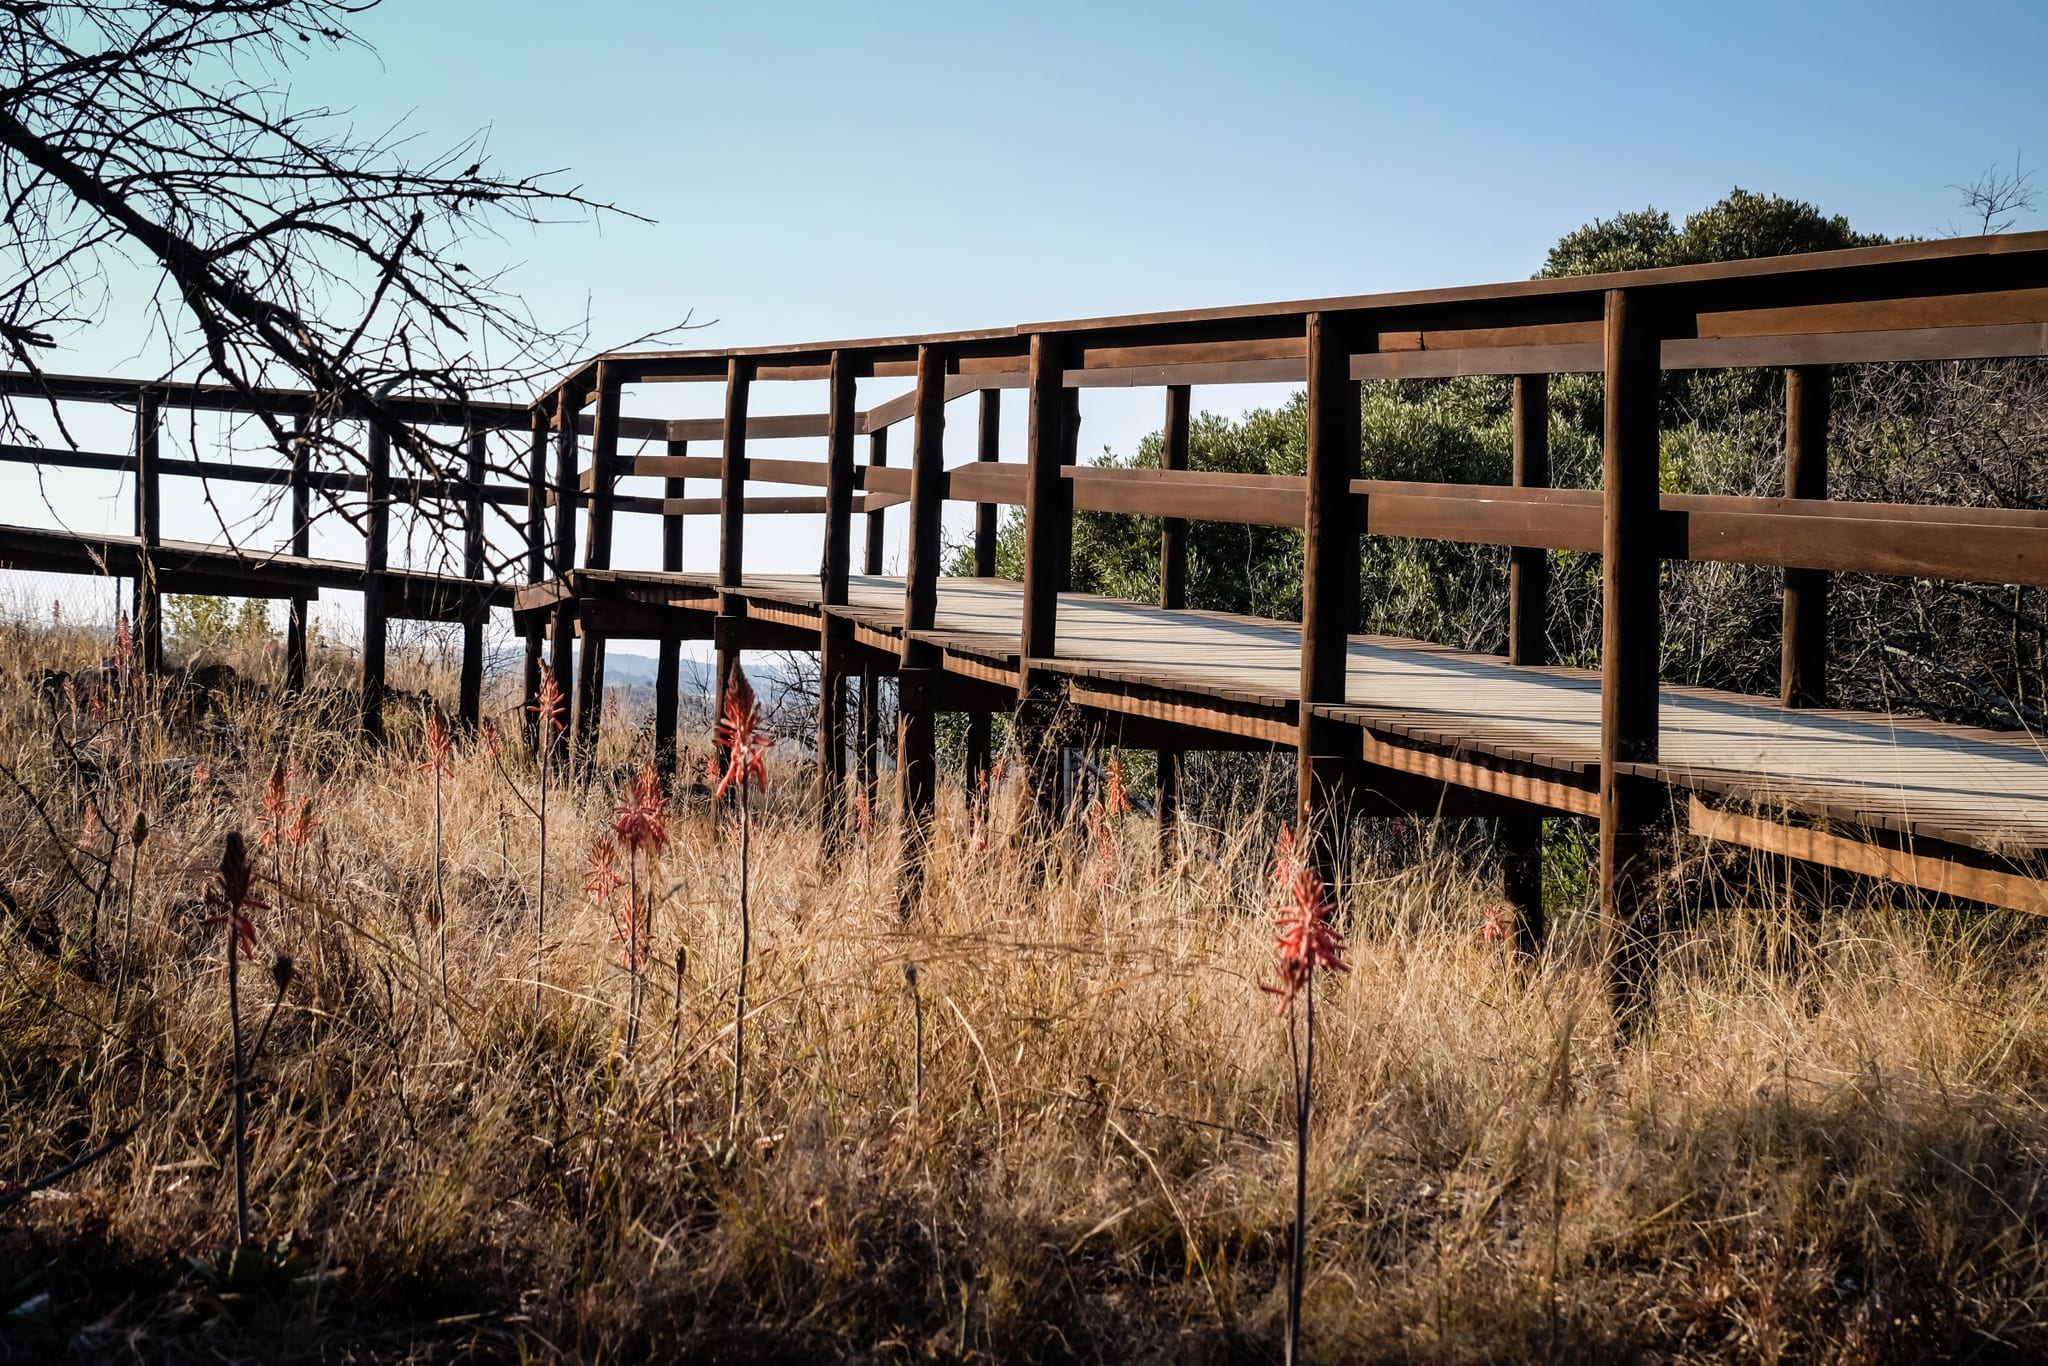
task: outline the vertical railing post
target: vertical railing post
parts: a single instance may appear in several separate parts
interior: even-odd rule
[[[482,606],[485,574],[485,535],[483,494],[486,472],[487,433],[480,428],[472,431],[468,439],[463,508],[464,577],[475,585],[475,599],[463,624],[463,651],[458,692],[458,722],[465,731],[474,735],[481,720],[481,695],[484,666],[484,635],[488,609]]]
[[[1634,766],[1655,766],[1659,756],[1659,668],[1661,642],[1659,518],[1659,334],[1640,291],[1608,290],[1604,316],[1605,384],[1603,434],[1602,694],[1599,791],[1601,940],[1621,1020],[1634,1021],[1647,1001],[1657,955],[1652,843],[1663,803],[1658,782]]]
[[[367,518],[363,589],[361,692],[359,722],[362,735],[373,744],[381,744],[385,736],[383,706],[386,678],[388,605],[386,601],[385,582],[389,552],[391,440],[381,420],[372,419],[366,445],[368,466],[366,484]]]
[[[1502,851],[1506,900],[1516,916],[1517,945],[1526,954],[1538,952],[1548,932],[1542,896],[1543,816],[1530,810],[1499,817],[1497,831]],[[1537,666],[1549,663],[1547,627],[1549,566],[1547,550],[1539,547],[1517,547],[1510,551],[1508,657],[1510,665]],[[1549,488],[1551,481],[1548,438],[1549,412],[1549,376],[1531,373],[1512,377],[1512,483],[1519,488]]]
[[[871,659],[863,659],[856,739],[859,788],[871,811],[878,797],[879,747],[881,742],[879,718],[879,672]],[[863,573],[871,578],[883,573],[886,525],[884,509],[878,508],[867,513],[863,549]],[[888,428],[882,427],[870,433],[868,465],[872,468],[885,468],[888,463]]]
[[[1184,755],[1180,749],[1162,749],[1157,752],[1158,791],[1157,814],[1161,866],[1172,867],[1180,853],[1179,816]],[[1159,604],[1163,610],[1176,611],[1186,609],[1187,553],[1187,521],[1179,518],[1163,518],[1159,554]],[[1190,457],[1191,390],[1186,384],[1167,387],[1160,465],[1163,472],[1187,471]]]
[[[979,804],[987,795],[985,781],[991,762],[992,736],[992,716],[987,706],[977,706],[968,713],[965,772],[968,801]],[[974,542],[974,575],[979,578],[994,578],[997,572],[998,508],[995,503],[979,502],[976,506]],[[993,463],[1000,459],[1000,434],[1001,390],[985,389],[978,392],[977,464]]]
[[[939,649],[922,635],[935,625],[945,481],[943,442],[945,389],[949,358],[943,347],[922,344],[918,349],[914,409],[904,618],[898,680],[898,797],[904,843],[904,871],[899,887],[899,913],[907,918],[921,893],[936,801],[936,689]]]
[[[294,416],[288,481],[291,529],[291,555],[303,559],[310,555],[310,456],[307,438],[309,419],[305,413]],[[294,696],[302,693],[306,686],[309,648],[308,629],[309,598],[301,595],[289,599],[286,647],[286,694]]]
[[[142,671],[152,677],[163,671],[161,598],[157,580],[157,556],[161,545],[160,454],[161,399],[156,391],[144,388],[138,394],[135,446],[136,477],[135,496],[135,532],[138,542],[138,566],[133,606],[135,640]]]
[[[576,515],[581,499],[579,468],[579,432],[582,392],[565,384],[557,393],[553,572],[563,594],[554,609],[549,667],[558,697],[565,707],[574,685],[574,663],[581,587],[574,580],[577,531]],[[545,740],[554,745],[559,756],[568,753],[568,735],[558,730]]]
[[[1041,838],[1057,822],[1059,739],[1055,729],[1058,701],[1056,677],[1041,667],[1056,658],[1058,600],[1070,576],[1073,511],[1072,483],[1066,475],[1073,448],[1068,431],[1071,415],[1065,384],[1065,347],[1059,339],[1036,333],[1030,338],[1025,507],[1025,554],[1019,667],[1018,754]]]
[[[547,475],[547,426],[545,414],[536,408],[530,418],[524,533],[526,579],[529,584],[543,583],[547,574],[547,536],[546,513]],[[533,710],[539,695],[546,624],[539,613],[532,614],[525,627],[525,655],[522,682],[522,729],[529,749],[537,748],[538,722]]]
[[[1787,568],[1783,579],[1780,701],[1787,709],[1826,706],[1829,614],[1829,576],[1823,569]],[[1828,471],[1827,443],[1831,404],[1831,377],[1826,366],[1791,367],[1786,371],[1785,496],[1789,499],[1826,499]]]
[[[843,351],[834,351],[829,362],[825,532],[821,570],[820,653],[820,708],[817,724],[818,770],[821,836],[827,854],[835,852],[843,839],[846,774],[846,681],[852,645],[851,621],[832,609],[844,607],[849,600],[857,381],[860,374],[856,358]]]
[[[677,733],[679,716],[680,638],[664,632],[657,645],[655,716],[655,760],[665,793],[673,788],[678,765]],[[666,574],[680,574],[683,564],[684,516],[670,507],[687,496],[687,477],[670,475],[664,478],[664,510],[662,522],[662,571]],[[671,458],[685,458],[688,453],[688,442],[672,439],[665,444],[665,454]]]
[[[1302,640],[1298,711],[1297,819],[1300,838],[1334,885],[1337,853],[1345,812],[1341,802],[1346,757],[1336,752],[1335,726],[1315,711],[1316,706],[1345,703],[1349,637],[1358,622],[1361,518],[1351,487],[1360,463],[1360,414],[1356,388],[1350,377],[1352,327],[1347,319],[1314,312],[1307,318],[1307,411]]]
[[[723,715],[730,675],[739,658],[740,628],[746,607],[742,593],[745,526],[745,487],[747,480],[746,430],[754,363],[746,357],[731,357],[728,366],[719,495],[720,540],[718,568],[719,613],[713,624],[717,674],[715,700],[716,715]]]
[[[591,445],[589,512],[586,530],[585,569],[608,570],[611,562],[623,370],[613,362],[599,361],[596,368],[596,398]],[[572,728],[577,761],[586,760],[594,754],[603,702],[604,644],[601,634],[593,630],[590,612],[583,612],[583,641],[573,708]]]

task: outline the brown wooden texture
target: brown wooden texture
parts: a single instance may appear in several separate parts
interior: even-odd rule
[[[1178,825],[1184,752],[1178,749],[1164,748],[1157,751],[1157,810],[1161,866],[1172,867],[1180,855]],[[1186,519],[1162,518],[1159,571],[1161,609],[1180,610],[1186,606],[1188,560]],[[1167,386],[1161,449],[1161,469],[1170,473],[1187,472],[1190,463],[1191,391],[1187,385]]]
[[[978,394],[977,462],[992,465],[1000,459],[1000,434],[1001,390],[984,388]],[[998,528],[998,505],[992,501],[977,502],[974,539],[975,573],[980,577],[995,576]]]
[[[291,554],[300,559],[309,557],[311,520],[310,491],[306,478],[310,458],[306,440],[306,418],[302,415],[294,417],[290,484]],[[306,684],[309,640],[308,617],[310,597],[300,593],[289,599],[286,646],[286,691],[293,696],[302,692]]]
[[[1519,665],[1541,665],[1549,662],[1547,629],[1549,568],[1547,551],[1536,547],[1517,547],[1511,554],[1509,572],[1509,662]],[[1548,375],[1516,375],[1512,392],[1512,479],[1517,488],[1546,488],[1550,485]]]
[[[371,423],[366,449],[368,487],[367,530],[364,557],[359,729],[373,743],[381,743],[385,736],[383,698],[386,682],[387,627],[388,608],[384,593],[384,580],[389,554],[390,492],[390,437],[381,424]]]
[[[481,497],[487,461],[486,433],[481,430],[471,432],[467,443],[463,513],[463,578],[480,584],[485,578],[485,543],[484,508]],[[481,700],[484,666],[484,623],[480,618],[463,624],[463,647],[458,686],[458,721],[466,733],[475,734],[481,719]]]
[[[163,672],[161,596],[153,558],[161,540],[160,439],[161,407],[157,393],[146,387],[138,392],[135,434],[135,532],[142,549],[142,563],[135,579],[134,628],[140,666],[151,675]]]
[[[1602,653],[1599,812],[1602,946],[1616,985],[1618,1010],[1627,1018],[1639,1012],[1656,962],[1651,846],[1661,797],[1652,781],[1623,771],[1622,765],[1655,765],[1659,750],[1660,568],[1656,531],[1659,508],[1657,332],[1646,300],[1625,290],[1612,290],[1605,299],[1606,370],[1603,424]]]
[[[1296,824],[1303,836],[1328,853],[1333,816],[1322,808],[1328,795],[1315,760],[1337,754],[1334,727],[1307,708],[1345,701],[1348,637],[1357,627],[1361,519],[1350,491],[1359,463],[1359,406],[1348,363],[1355,328],[1350,320],[1317,313],[1307,321],[1307,407],[1303,593],[1299,697],[1305,709],[1300,725]]]
[[[1780,698],[1782,706],[1825,706],[1827,693],[1828,575],[1823,569],[1788,568],[1783,579]],[[1825,499],[1827,495],[1827,441],[1830,413],[1830,375],[1824,367],[1801,367],[1786,371],[1785,495],[1789,499]]]

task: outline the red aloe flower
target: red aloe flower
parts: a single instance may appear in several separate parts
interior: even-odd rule
[[[134,638],[128,615],[123,613],[118,617],[114,646],[114,657],[117,671],[126,674],[135,652]]]
[[[1275,942],[1279,952],[1279,985],[1264,988],[1282,997],[1278,1012],[1284,1015],[1299,993],[1309,986],[1314,970],[1319,967],[1342,971],[1349,970],[1340,957],[1343,946],[1342,937],[1329,919],[1334,909],[1322,879],[1314,868],[1299,858],[1291,833],[1284,826],[1276,850],[1273,877],[1278,893],[1275,915],[1277,932]]]
[[[635,853],[645,848],[658,852],[666,845],[665,804],[658,771],[651,760],[645,762],[615,807],[615,833],[619,841]]]
[[[853,801],[853,812],[855,828],[859,836],[864,840],[868,837],[872,830],[873,818],[872,807],[867,795],[862,792],[856,794]]]
[[[1007,769],[1005,755],[997,755],[987,776],[990,784],[1000,784],[1006,776]]]
[[[266,783],[262,799],[267,826],[258,836],[258,844],[265,848],[274,848],[277,843],[288,805],[288,794],[286,772],[283,757],[275,758]]]
[[[315,809],[315,797],[309,794],[302,799],[294,819],[284,830],[284,838],[297,847],[302,847],[319,830],[320,822]]]
[[[1488,907],[1479,930],[1480,937],[1487,942],[1503,942],[1511,936],[1513,928],[1513,912],[1499,903]]]
[[[735,664],[729,678],[725,708],[714,731],[714,744],[728,753],[726,766],[717,783],[713,798],[722,798],[735,783],[743,785],[750,779],[764,793],[768,783],[763,757],[772,744],[772,737],[761,728],[761,710],[754,692],[743,671]]]
[[[1107,767],[1103,801],[1104,813],[1110,817],[1129,812],[1132,808],[1122,763],[1119,756],[1112,756]]]
[[[501,759],[504,749],[504,740],[501,729],[495,720],[486,718],[482,723],[481,730],[486,749],[493,760]]]
[[[556,682],[553,672],[544,670],[536,701],[527,708],[536,716],[540,729],[544,733],[551,728],[557,732],[566,730],[566,701]]]
[[[428,707],[425,742],[428,759],[419,765],[421,771],[433,772],[438,775],[448,773],[448,761],[452,746],[452,736],[439,707]]]
[[[625,880],[615,872],[616,846],[610,838],[601,838],[593,842],[590,866],[583,889],[597,906],[604,907],[608,902],[610,896]]]

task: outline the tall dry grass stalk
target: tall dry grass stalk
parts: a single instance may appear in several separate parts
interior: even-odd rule
[[[1284,1349],[1296,1178],[1313,1193],[1300,1302],[1307,1360],[2018,1360],[2048,1352],[2038,1287],[2048,1283],[2048,939],[2031,919],[1911,904],[1895,892],[1851,886],[1821,915],[1785,906],[1780,876],[1688,852],[1650,1027],[1628,1042],[1613,1030],[1589,922],[1560,857],[1552,950],[1532,966],[1480,933],[1499,888],[1480,847],[1414,832],[1369,843],[1343,881],[1347,974],[1316,973],[1310,1140],[1262,985],[1273,966],[1267,807],[1252,800],[1198,832],[1208,856],[1164,877],[1145,859],[1019,845],[1019,793],[991,788],[984,852],[958,790],[944,793],[920,916],[898,924],[883,854],[823,868],[806,790],[772,753],[748,804],[748,935],[735,926],[733,850],[701,794],[670,804],[653,960],[688,952],[689,981],[651,973],[646,1008],[668,1012],[673,1046],[620,1055],[613,914],[577,897],[575,871],[537,864],[538,824],[514,828],[508,872],[493,811],[504,779],[482,748],[458,745],[442,778],[450,982],[405,927],[433,868],[421,820],[433,779],[366,754],[318,709],[345,693],[316,671],[296,712],[253,693],[204,725],[152,706],[106,720],[10,684],[0,704],[0,1179],[44,1187],[0,1207],[0,1338],[18,1358],[517,1358],[1278,1360]],[[220,1061],[235,1021],[203,885],[230,830],[258,828],[270,755],[295,755],[320,794],[317,871],[245,910],[257,935],[294,955],[298,977],[245,1061],[247,1232],[296,1250],[274,1279],[221,1292],[190,1269],[244,1227],[224,1199],[234,1104]],[[81,959],[97,879],[74,851],[87,794],[109,811],[149,810],[149,840],[126,850],[137,897],[123,1010]],[[22,668],[86,669],[105,642],[0,625],[0,655]],[[611,834],[616,793],[558,784],[548,810],[556,841]],[[745,1138],[733,1144],[730,1043],[745,1022]],[[547,997],[533,993],[537,866],[548,906]],[[607,727],[597,772],[638,765],[631,726]],[[423,669],[393,687],[449,686]]]

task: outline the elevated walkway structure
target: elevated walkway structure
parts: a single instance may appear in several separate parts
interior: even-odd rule
[[[579,365],[523,412],[532,451],[525,471],[527,578],[512,603],[528,643],[529,689],[546,666],[576,704],[570,745],[593,736],[605,638],[661,641],[657,748],[673,762],[677,642],[712,639],[725,665],[743,648],[812,648],[822,655],[821,787],[828,830],[841,822],[850,759],[872,752],[874,679],[894,675],[899,703],[897,790],[915,866],[936,796],[935,712],[968,712],[973,766],[987,762],[988,713],[1014,709],[1026,782],[1049,815],[1048,739],[1062,716],[1161,752],[1162,812],[1172,820],[1182,751],[1211,747],[1294,749],[1298,757],[1297,821],[1316,832],[1343,808],[1496,815],[1511,856],[1510,890],[1533,940],[1540,935],[1539,819],[1554,812],[1597,819],[1605,943],[1626,980],[1654,921],[1654,855],[1672,815],[1699,835],[2029,911],[2048,910],[2035,879],[2048,852],[2048,762],[2035,738],[1827,707],[1827,582],[1839,572],[2048,587],[2048,511],[1834,502],[1825,498],[1831,374],[1840,365],[2048,355],[2048,235],[2027,233],[1598,276],[775,347],[606,354]],[[1400,483],[1360,478],[1359,383],[1463,375],[1513,377],[1514,475],[1506,486]],[[1787,372],[1785,496],[1739,499],[1664,493],[1659,488],[1659,381],[1665,371],[1759,367]],[[1358,634],[1361,545],[1377,535],[1508,547],[1509,649],[1498,657]],[[1774,566],[1785,572],[1781,684],[1775,699],[1669,686],[1658,678],[1665,560]],[[1304,620],[1278,623],[1186,609],[1186,528],[1203,519],[1300,531]],[[1188,430],[1194,387],[1279,381],[1306,386],[1307,473],[1285,478],[1190,470]],[[1120,603],[1068,591],[1076,510],[1160,518],[1161,601]],[[1091,387],[1156,387],[1164,395],[1161,469],[1103,469],[1076,464],[1077,394]],[[1604,617],[1598,670],[1555,667],[1543,642],[1550,551],[1598,554]],[[1600,487],[1550,487],[1548,377],[1600,374],[1605,404]],[[820,572],[795,576],[746,572],[746,529],[760,516],[823,514]],[[626,400],[667,382],[721,385],[723,417],[669,420],[627,413]],[[975,578],[944,577],[939,517],[947,500],[976,506]],[[824,385],[823,412],[751,417],[754,390],[779,382]],[[661,518],[661,563],[614,565],[618,516]],[[1004,504],[1025,510],[1022,583],[995,579],[995,516]],[[717,570],[682,573],[682,524],[691,516],[718,519]],[[909,523],[904,574],[881,576],[881,528],[898,506]],[[1000,448],[1002,391],[1021,390],[1029,431],[1021,453]],[[946,467],[945,424],[977,423],[976,458]],[[749,441],[817,438],[820,459],[762,458]],[[914,387],[862,406],[862,386],[880,378]],[[848,679],[862,677],[862,725],[848,728]],[[891,465],[890,431],[908,425],[907,458]]]

